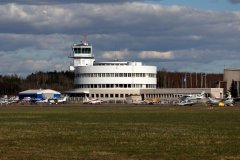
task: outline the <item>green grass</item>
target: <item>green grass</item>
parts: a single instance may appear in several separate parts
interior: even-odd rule
[[[109,106],[100,105],[96,106],[54,106],[42,107],[38,106],[24,107],[0,107],[0,159],[58,159],[100,159],[98,160],[107,159],[240,159],[240,107],[222,108],[216,107],[212,109],[205,107],[174,107],[144,106]]]

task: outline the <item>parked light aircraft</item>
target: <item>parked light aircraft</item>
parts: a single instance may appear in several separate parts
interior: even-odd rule
[[[69,96],[67,96],[60,98],[56,98],[48,99],[49,104],[56,104],[63,103],[67,101],[67,97]]]
[[[67,101],[68,96],[66,96],[62,98],[58,98],[57,101],[59,103],[63,103]]]
[[[9,104],[16,103],[20,100],[19,99],[17,96],[13,96],[8,98],[8,96],[6,95],[2,98],[0,98],[0,104],[2,105],[3,104],[8,105]]]
[[[201,94],[192,94],[184,96],[180,98],[182,101],[189,100],[199,100],[207,98],[205,96],[205,91],[202,91]]]
[[[197,103],[189,100],[185,100],[183,101],[182,101],[178,103],[177,104],[177,105],[182,106],[191,106]]]
[[[48,103],[48,99],[41,99],[39,100],[38,100],[35,102],[39,104],[40,103]]]
[[[208,104],[213,105],[217,105],[221,102],[222,102],[226,105],[228,106],[232,106],[234,102],[234,100],[231,95],[230,93],[227,98],[223,99],[211,98],[210,96],[209,99]]]
[[[140,104],[149,104],[144,100],[145,101],[141,100],[136,100],[138,101],[135,101],[132,103],[137,105]]]
[[[180,102],[176,104],[178,105],[183,106],[191,106],[195,104],[197,104],[197,100],[202,100],[206,98],[205,95],[205,91],[202,91],[201,94],[194,94],[186,95],[182,97],[180,97]]]
[[[0,102],[1,105],[6,104],[8,104],[8,101],[5,99],[1,99]]]
[[[85,104],[100,104],[104,101],[97,99],[90,99],[87,97],[86,96],[86,101],[82,102]]]

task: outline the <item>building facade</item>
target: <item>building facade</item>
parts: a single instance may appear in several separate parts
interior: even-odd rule
[[[150,66],[144,65],[140,62],[117,61],[107,62],[95,62],[95,60],[92,51],[92,46],[87,43],[81,43],[72,46],[73,55],[70,57],[73,58],[73,65],[69,68],[74,71],[75,78],[74,79],[74,89],[68,92],[71,96],[85,97],[106,99],[110,99],[117,98],[124,99],[128,95],[135,94],[139,94],[140,89],[156,89],[156,85],[157,81],[156,78],[157,70],[156,66]]]
[[[230,92],[231,85],[233,85],[236,89],[237,93],[236,97],[237,95],[239,98],[240,94],[240,69],[232,68],[226,68],[228,69],[224,69],[224,76],[223,80],[226,84],[225,88],[226,94],[229,90]],[[232,84],[233,83],[235,84]]]
[[[92,46],[85,42],[78,44],[74,44],[72,47],[72,56],[69,57],[73,59],[73,64],[70,68],[70,70],[74,71],[75,78],[74,79],[74,89],[66,92],[70,97],[74,97],[81,98],[76,100],[82,100],[87,97],[92,99],[95,98],[107,101],[114,100],[118,100],[122,101],[129,97],[129,96],[136,95],[140,96],[142,99],[157,98],[160,100],[170,99],[171,100],[176,100],[180,97],[184,95],[191,94],[199,94],[204,90],[208,96],[213,96],[219,98],[223,97],[223,92],[222,88],[213,89],[211,88],[197,88],[193,89],[187,88],[179,88],[157,89],[157,77],[156,79],[157,71],[157,67],[153,66],[143,65],[142,62],[115,61],[107,62],[96,62],[94,58]]]

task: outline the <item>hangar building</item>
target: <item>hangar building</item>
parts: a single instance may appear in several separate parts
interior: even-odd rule
[[[44,99],[55,98],[59,98],[61,95],[61,93],[50,89],[31,89],[33,90],[28,90],[20,92],[19,95],[19,99],[21,100],[25,98],[26,97],[34,98],[39,99]]]

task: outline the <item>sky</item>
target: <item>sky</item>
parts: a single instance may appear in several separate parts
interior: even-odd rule
[[[147,65],[154,65],[158,67],[158,70],[165,69],[169,71],[192,72],[222,73],[224,68],[240,68],[240,0],[100,0],[50,0],[52,1],[44,0],[0,0],[0,75],[13,74],[23,76],[40,71],[56,71],[68,70],[72,60],[67,57],[71,55],[71,45],[78,43],[87,37],[88,42],[92,44],[96,61],[110,61],[114,59],[121,61],[140,61]]]

